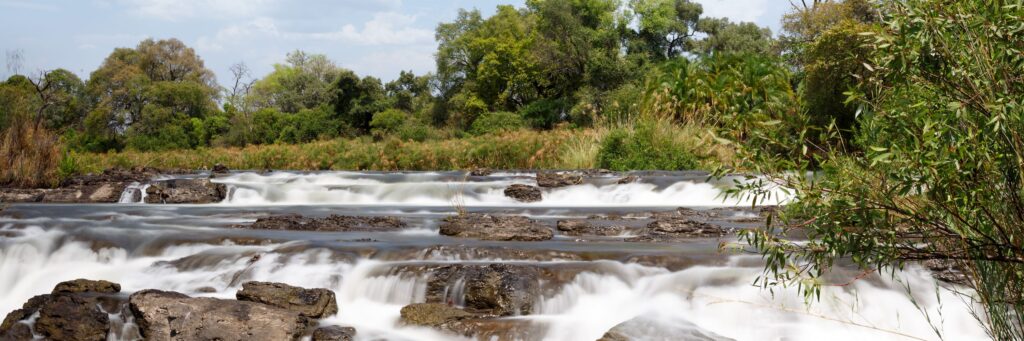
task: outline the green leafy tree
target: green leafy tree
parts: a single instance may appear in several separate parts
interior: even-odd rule
[[[632,11],[637,17],[639,26],[631,45],[631,52],[644,54],[650,59],[656,61],[671,59],[680,55],[684,52],[691,50],[694,38],[698,31],[698,26],[703,10],[702,5],[686,0],[631,0],[629,6]]]
[[[702,18],[698,24],[698,30],[707,36],[693,43],[693,51],[707,55],[723,53],[730,54],[761,54],[768,55],[773,53],[774,43],[770,29],[761,27],[753,23],[748,22],[734,23],[725,18]]]

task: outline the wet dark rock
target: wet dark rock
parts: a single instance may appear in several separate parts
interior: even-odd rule
[[[76,280],[62,282],[55,286],[52,292],[53,294],[68,293],[82,293],[86,292],[105,293],[116,293],[120,292],[121,288],[119,284],[103,280],[76,279]]]
[[[331,326],[322,327],[315,330],[312,335],[312,341],[349,341],[353,340],[356,333],[356,329],[351,327]]]
[[[316,323],[297,313],[283,309],[258,303],[210,298],[193,298],[180,293],[155,290],[144,290],[131,295],[129,299],[130,307],[142,336],[148,340],[282,340],[293,340],[302,336],[307,328]]]
[[[109,319],[108,314],[100,309],[93,300],[75,295],[58,294],[53,296],[39,307],[39,316],[35,323],[34,328],[36,332],[50,339],[57,340],[94,340],[99,341],[106,340],[109,329]]]
[[[564,187],[568,186],[579,185],[583,183],[583,177],[575,174],[551,172],[538,172],[536,175],[536,179],[538,186],[547,188]]]
[[[461,301],[467,309],[503,316],[510,315],[524,315],[532,312],[534,299],[540,294],[539,280],[540,272],[533,266],[504,264],[472,265],[459,264],[441,267],[434,271],[427,285],[428,302],[452,303]],[[462,297],[454,297],[460,293]]]
[[[298,214],[288,214],[258,218],[256,222],[249,225],[239,225],[235,227],[270,230],[285,230],[331,232],[392,230],[407,227],[406,223],[398,218],[390,217],[374,217],[352,216],[333,215],[321,218],[306,217]]]
[[[227,173],[231,170],[228,167],[220,163],[216,163],[210,170],[214,173]]]
[[[574,219],[572,220],[561,220],[557,222],[557,229],[564,234],[578,236],[584,235],[613,236],[620,235],[625,231],[625,227],[621,226],[610,226],[604,227],[592,225],[589,221],[580,219]]]
[[[223,201],[227,193],[225,184],[213,183],[210,179],[202,178],[200,179],[177,179],[157,182],[153,184],[146,189],[146,203],[157,204],[161,203],[168,204],[202,204],[215,203]]]
[[[542,200],[542,193],[539,187],[520,184],[512,184],[504,190],[504,195],[507,197],[512,198],[520,202],[530,203],[531,202],[538,202]]]
[[[508,241],[537,241],[548,240],[553,237],[553,230],[531,219],[520,216],[503,216],[469,213],[445,218],[440,227],[440,234],[450,236],[465,238],[473,238],[483,240]]]
[[[639,177],[632,175],[630,175],[625,177],[621,178],[617,181],[617,184],[628,184],[636,182],[639,180]]]
[[[257,282],[247,282],[242,285],[242,289],[236,293],[236,298],[240,300],[260,303],[292,311],[311,318],[322,318],[339,313],[334,291],[322,288],[308,289],[288,285],[281,283]]]
[[[967,276],[957,264],[953,260],[934,259],[923,261],[921,264],[931,272],[933,277],[937,279],[948,283],[962,285],[970,285],[969,280]]]
[[[198,293],[216,293],[218,290],[216,288],[208,286],[203,286],[205,287],[200,287],[195,289],[194,291]]]
[[[30,326],[25,323],[16,322],[8,328],[0,328],[0,340],[11,341],[24,341],[35,340]]]
[[[492,174],[493,170],[489,168],[478,168],[471,170],[469,174],[471,176],[488,176]]]

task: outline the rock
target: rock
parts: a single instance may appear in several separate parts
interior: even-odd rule
[[[654,233],[660,233],[698,237],[723,236],[728,232],[719,227],[714,225],[680,217],[674,218],[658,219],[648,224],[647,228]]]
[[[308,318],[291,311],[258,303],[210,298],[192,298],[180,293],[155,290],[144,290],[133,294],[129,297],[129,305],[142,336],[148,340],[220,340],[224,341],[237,340],[293,340],[302,336],[305,330],[313,324]]]
[[[146,203],[159,204],[157,203],[174,204],[202,204],[215,203],[223,201],[227,193],[225,184],[214,183],[209,179],[175,179],[154,183],[146,189]]]
[[[405,323],[411,325],[433,327],[438,327],[452,321],[475,316],[475,315],[454,307],[445,304],[437,303],[420,303],[405,306],[400,311],[401,320]]]
[[[489,168],[478,168],[471,170],[469,174],[471,176],[488,176],[492,174],[494,172]]]
[[[583,184],[583,176],[570,174],[553,172],[538,172],[536,175],[536,180],[539,186],[547,188],[563,187]]]
[[[535,267],[508,264],[466,265],[459,264],[441,267],[433,272],[427,286],[428,300],[440,303],[459,303],[470,309],[500,316],[528,314],[532,312],[534,299],[540,295],[539,272]]]
[[[639,179],[639,177],[633,175],[629,175],[618,180],[616,184],[628,184],[637,182]]]
[[[58,294],[53,296],[40,306],[34,328],[36,332],[50,339],[57,340],[94,340],[99,341],[106,340],[109,330],[110,321],[107,313],[103,311],[97,306],[96,301],[74,295]]]
[[[542,193],[539,187],[520,184],[512,184],[504,190],[504,195],[507,197],[512,198],[518,201],[527,203],[532,202],[538,202],[542,200]]]
[[[228,167],[220,163],[216,163],[211,169],[213,173],[227,173],[231,170]]]
[[[242,285],[242,289],[236,293],[237,300],[261,303],[295,312],[305,316],[318,319],[337,314],[338,308],[334,292],[327,289],[307,289],[280,283],[256,282],[247,282]]]
[[[349,341],[353,340],[356,333],[356,329],[351,327],[331,326],[322,327],[315,330],[312,335],[312,341]]]
[[[677,340],[700,341],[725,341],[732,340],[701,328],[693,323],[684,320],[668,321],[655,316],[639,316],[615,326],[597,341],[673,341]]]
[[[239,225],[235,227],[270,230],[285,230],[331,232],[392,230],[407,227],[406,223],[398,218],[390,217],[370,217],[333,215],[322,218],[311,218],[295,214],[262,217],[250,225]]]
[[[440,227],[440,234],[450,236],[465,238],[473,238],[483,240],[508,241],[541,241],[553,238],[553,231],[531,219],[520,216],[494,216],[482,214],[470,213],[445,218]]]
[[[0,340],[11,341],[25,341],[34,340],[34,336],[32,332],[31,328],[28,324],[24,323],[16,323],[8,328],[0,329]]]
[[[82,293],[86,292],[105,293],[116,293],[120,292],[121,288],[119,284],[103,280],[97,280],[77,279],[75,280],[62,282],[56,285],[52,292],[53,294],[66,293]]]
[[[594,226],[586,220],[578,219],[572,220],[561,220],[557,222],[557,229],[561,232],[567,235],[572,235],[576,236],[583,235],[612,236],[620,235],[625,231],[625,227],[621,226],[614,226],[602,227]]]
[[[505,341],[522,340],[533,340],[541,338],[540,332],[531,326],[529,321],[516,319],[502,319],[491,316],[472,313],[445,304],[435,303],[420,303],[406,306],[401,309],[401,321],[408,325],[430,327],[465,337],[472,337],[477,340]]]

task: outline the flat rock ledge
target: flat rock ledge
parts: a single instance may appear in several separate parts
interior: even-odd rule
[[[531,219],[520,216],[505,216],[470,213],[466,214],[448,217],[444,219],[440,227],[440,234],[455,237],[497,241],[540,241],[552,239],[554,234],[550,228]]]
[[[311,231],[324,232],[367,231],[395,230],[407,227],[407,223],[397,218],[391,217],[361,216],[354,216],[332,215],[320,218],[303,216],[296,214],[287,214],[259,218],[251,224],[235,225],[236,228],[243,228],[269,230]]]

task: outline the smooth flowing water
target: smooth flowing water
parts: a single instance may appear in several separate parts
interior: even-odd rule
[[[119,204],[62,205],[52,204],[20,204],[8,206],[0,218],[0,313],[12,311],[32,296],[48,292],[58,282],[77,278],[104,279],[122,284],[124,293],[151,288],[181,292],[193,296],[232,298],[243,282],[253,280],[282,282],[298,286],[328,288],[336,292],[341,313],[320,323],[355,327],[361,340],[449,340],[458,338],[435,330],[401,325],[398,312],[403,306],[424,301],[429,273],[422,271],[423,265],[511,263],[541,267],[564,280],[547,284],[536,298],[532,314],[506,318],[537,331],[524,338],[550,340],[596,340],[613,327],[638,340],[716,339],[757,340],[938,340],[988,339],[960,295],[938,285],[928,272],[917,267],[898,273],[896,279],[872,276],[857,281],[858,271],[838,271],[829,277],[837,284],[824,287],[820,301],[808,305],[794,289],[775,289],[773,293],[752,285],[762,271],[760,257],[719,250],[720,243],[736,242],[734,237],[666,242],[628,242],[621,236],[579,238],[557,234],[553,240],[537,242],[493,242],[439,236],[438,223],[461,207],[471,212],[524,215],[553,226],[558,219],[590,217],[597,214],[622,216],[687,207],[702,209],[750,205],[749,201],[723,200],[720,193],[736,179],[709,182],[700,173],[646,173],[635,183],[617,184],[618,177],[591,177],[582,185],[544,190],[543,201],[524,205],[504,196],[503,189],[514,183],[533,184],[533,174],[516,172],[473,177],[462,173],[237,173],[214,180],[228,186],[228,196],[223,203],[207,205],[147,205],[132,202],[147,184],[130,185]],[[412,228],[386,232],[308,232],[235,228],[267,215],[292,213],[310,216],[342,215],[399,217]],[[757,214],[735,209],[717,223],[734,228],[755,228],[744,219]],[[457,283],[445,291],[455,305],[461,304],[461,284]]]

